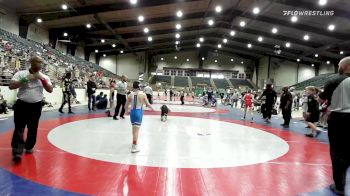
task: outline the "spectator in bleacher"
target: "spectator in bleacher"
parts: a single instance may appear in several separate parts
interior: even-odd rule
[[[120,111],[120,116],[123,120],[124,119],[125,109],[126,98],[127,90],[127,81],[128,79],[126,75],[122,75],[121,80],[122,81],[117,82],[116,86],[117,90],[117,105],[115,109],[115,112],[113,118],[114,120],[118,120],[118,116]],[[121,112],[120,110],[121,108]]]
[[[4,114],[2,113],[6,114],[8,113],[7,102],[4,98],[4,97],[1,93],[1,88],[0,91],[0,114]]]
[[[40,57],[36,56],[32,56],[30,60],[31,66],[29,70],[25,70],[17,72],[13,77],[10,83],[9,87],[11,90],[18,89],[17,97],[18,97],[14,107],[14,115],[15,129],[13,134],[11,146],[12,146],[13,160],[16,163],[21,161],[21,155],[25,147],[27,153],[33,153],[33,149],[35,145],[36,141],[37,131],[39,120],[41,115],[42,107],[43,93],[43,89],[52,94],[53,88],[49,77],[45,75],[40,72],[43,61]],[[24,131],[26,125],[28,129],[26,142],[23,137]]]
[[[335,183],[330,186],[331,190],[340,195],[344,195],[344,190],[346,178],[346,172],[350,165],[350,152],[349,154],[350,144],[349,142],[350,138],[349,126],[350,112],[350,56],[342,59],[339,63],[339,75],[325,85],[324,91],[320,95],[320,99],[327,100],[330,105],[329,108],[331,112],[328,119],[328,135],[330,146],[330,152],[332,163],[333,174],[333,178]]]
[[[89,111],[94,110],[95,110],[95,102],[96,102],[95,98],[95,94],[97,87],[96,83],[94,81],[94,75],[90,75],[89,81],[87,83],[87,87],[88,103],[88,107]]]
[[[72,114],[73,113],[71,107],[71,98],[70,100],[71,93],[71,89],[70,87],[72,83],[71,76],[71,72],[67,72],[62,80],[62,84],[61,86],[63,95],[62,102],[61,107],[60,105],[59,111],[60,113],[64,113],[63,111],[63,107],[64,107],[67,102],[68,104],[68,113]]]
[[[148,100],[150,104],[153,104],[153,99],[152,101],[153,97],[153,91],[151,87],[150,88],[149,84],[147,84],[146,87],[145,86],[143,90],[146,95]]]
[[[283,120],[284,118],[284,123],[280,125],[283,126],[285,128],[289,128],[289,124],[291,119],[292,107],[292,103],[293,99],[291,94],[289,91],[289,87],[283,87],[282,92],[283,90],[283,94],[281,95],[280,102],[280,110],[282,110]]]
[[[259,98],[260,100],[264,95],[265,97],[265,103],[262,111],[263,115],[263,117],[267,123],[270,123],[271,118],[272,114],[273,106],[275,105],[277,98],[277,94],[274,90],[272,86],[272,84],[267,84],[265,89],[262,94]]]

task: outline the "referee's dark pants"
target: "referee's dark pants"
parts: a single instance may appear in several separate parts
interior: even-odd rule
[[[346,176],[346,172],[350,165],[350,134],[349,127],[350,113],[344,113],[332,112],[328,119],[328,134],[330,146],[330,154],[332,162],[333,176],[334,181],[337,189],[340,190],[344,190]]]
[[[14,109],[14,117],[15,129],[13,135],[11,144],[12,148],[13,155],[22,154],[24,149],[29,150],[33,149],[36,143],[38,123],[41,115],[42,107],[42,102],[32,103],[28,103],[18,99],[15,104]],[[24,132],[26,126],[28,130],[27,134],[26,141],[24,141]]]
[[[70,96],[72,95],[68,92],[63,92],[62,104],[60,108],[61,111],[67,102],[68,103],[68,107],[70,113],[71,111],[71,101]]]
[[[125,108],[124,107],[126,103],[126,95],[118,94],[117,92],[117,104],[115,110],[114,116],[112,117],[116,118],[118,116],[120,109],[120,107],[122,107],[120,115],[120,117],[124,117],[125,112]]]

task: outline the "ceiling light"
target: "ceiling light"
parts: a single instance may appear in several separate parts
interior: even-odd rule
[[[319,55],[317,54],[315,54],[316,59]]]
[[[69,36],[68,35],[68,33],[64,32],[63,35],[65,37]]]
[[[341,55],[345,53],[342,51],[339,52]]]
[[[272,27],[272,33],[275,34],[278,32],[278,29],[274,27],[273,29]]]
[[[247,24],[246,23],[245,21],[241,21],[240,24],[241,27],[243,27]]]
[[[42,23],[42,19],[41,18],[37,18],[37,23]]]
[[[86,28],[90,28],[89,29],[91,28],[91,24],[89,22],[87,25],[86,23]]]
[[[314,67],[314,64],[311,64],[312,67]]]
[[[254,15],[255,14],[259,14],[260,13],[260,9],[257,7],[256,6],[253,10]]]
[[[231,31],[230,34],[231,36],[235,36],[236,32],[235,31]]]
[[[323,6],[327,4],[327,0],[319,0],[319,2],[318,2],[320,6]]]
[[[139,17],[138,15],[138,20],[139,22],[143,22],[144,20],[144,16],[140,15]]]
[[[198,48],[202,45],[199,43],[197,43],[196,46]]]
[[[217,63],[217,60],[213,61],[216,63]]]
[[[130,3],[133,5],[137,4],[137,0],[130,0]]]
[[[244,61],[241,61],[241,64],[244,64]]]
[[[297,62],[300,62],[300,59],[297,59]]]
[[[180,42],[181,41],[176,41],[175,43],[177,46]]]
[[[263,37],[261,36],[259,36],[258,39],[259,42],[262,42],[263,41]]]
[[[181,29],[182,25],[181,27],[181,24],[176,24],[176,29],[179,29],[177,30]]]
[[[100,52],[96,49],[95,52],[96,53]]]
[[[106,57],[106,54],[103,54],[103,57]]]
[[[206,60],[204,59],[206,58],[202,57],[202,61]]]
[[[231,62],[235,61],[233,60],[235,59],[231,59]]]
[[[291,22],[293,22],[294,23],[298,21],[298,17],[296,16],[292,16],[291,18]]]
[[[247,44],[247,47],[250,48],[252,47],[252,44],[248,43],[250,44]]]
[[[150,42],[154,39],[150,36],[148,38],[149,43]]]
[[[101,39],[101,43],[105,43],[105,40],[103,39]]]
[[[164,59],[165,58],[161,58],[162,62]]]
[[[149,31],[149,30],[146,26],[144,29],[144,33],[148,33]]]
[[[307,41],[307,39],[308,41],[310,37],[308,36],[310,35],[305,34],[307,35],[304,35],[303,39]]]
[[[122,50],[119,52],[122,54],[125,52]]]
[[[220,48],[223,46],[220,44],[219,43],[217,47]]]
[[[183,15],[182,11],[180,10],[176,12],[177,17],[181,18]]]
[[[174,36],[178,39],[181,37],[179,33],[178,33]]]
[[[191,60],[187,59],[187,63],[188,62]]]
[[[325,62],[328,64],[330,64],[330,61]]]
[[[222,11],[222,7],[218,5],[218,6],[215,7],[215,11],[218,13],[220,13]]]
[[[116,44],[112,44],[112,47],[115,48],[116,46]]]
[[[69,7],[65,4],[62,4],[61,8],[64,10],[67,10],[68,8]]]
[[[225,37],[223,40],[223,43],[227,43],[228,41]]]
[[[174,56],[174,59],[177,59],[177,56]]]
[[[288,41],[285,45],[288,49],[291,45]]]
[[[208,22],[208,25],[212,26],[213,24],[214,26],[214,20],[210,19]]]
[[[204,38],[202,37],[200,38],[199,39],[200,42],[204,42]]]
[[[334,31],[335,27],[335,25],[334,24],[330,24],[328,27],[329,32],[330,31]]]

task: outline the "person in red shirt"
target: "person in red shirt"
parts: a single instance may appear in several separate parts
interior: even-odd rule
[[[253,103],[254,97],[252,93],[251,94],[251,90],[247,90],[249,91],[244,95],[243,99],[244,101],[244,117],[241,119],[245,120],[246,119],[246,115],[248,109],[251,116],[251,122],[253,122]]]

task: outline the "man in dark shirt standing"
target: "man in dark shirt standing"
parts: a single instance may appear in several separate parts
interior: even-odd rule
[[[328,134],[330,146],[330,153],[332,162],[333,176],[335,184],[331,185],[330,189],[336,193],[344,196],[344,191],[346,175],[346,172],[350,165],[350,133],[349,129],[350,113],[350,57],[346,57],[339,62],[339,76],[328,83],[326,85],[323,92],[319,95],[320,99],[327,100],[330,105],[329,108],[331,112],[328,119]]]
[[[289,128],[289,124],[291,119],[292,105],[292,96],[288,89],[290,88],[288,87],[283,87],[282,92],[283,90],[283,93],[280,100],[280,109],[282,110],[283,120],[284,118],[284,123],[280,125],[283,126],[285,128]]]
[[[272,85],[273,84],[267,84],[265,89],[262,94],[259,98],[260,99],[264,96],[266,97],[265,106],[265,110],[263,111],[263,115],[267,123],[270,123],[271,118],[272,114],[273,106],[275,105],[277,97],[277,93],[273,90]]]
[[[95,94],[97,87],[96,83],[94,81],[94,77],[95,76],[91,75],[89,81],[87,82],[87,86],[88,102],[88,107],[89,111],[94,110],[95,110]],[[92,108],[91,106],[92,103]]]

